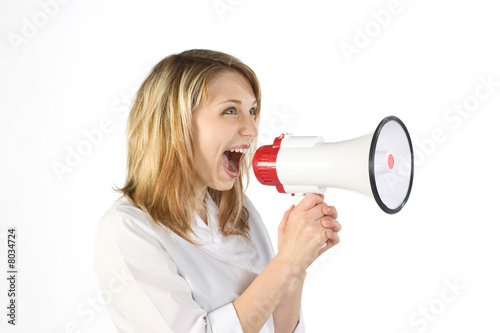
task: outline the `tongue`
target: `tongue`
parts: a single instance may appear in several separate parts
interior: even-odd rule
[[[223,162],[226,166],[231,172],[236,173],[239,171],[239,154],[230,152],[225,152],[223,156]]]

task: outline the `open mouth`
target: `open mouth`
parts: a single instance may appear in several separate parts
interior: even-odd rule
[[[229,149],[231,150],[226,150],[223,154],[223,156],[222,163],[225,170],[232,178],[237,178],[239,175],[239,168],[241,159],[243,155],[244,154],[248,152],[248,149]]]

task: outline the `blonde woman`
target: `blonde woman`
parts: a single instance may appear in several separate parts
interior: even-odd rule
[[[123,194],[105,214],[98,228],[95,244],[95,272],[102,289],[106,291],[108,311],[119,332],[133,333],[202,332],[305,332],[301,308],[301,295],[307,267],[320,255],[338,243],[339,225],[335,208],[323,202],[324,196],[311,194],[285,212],[279,227],[278,253],[274,256],[272,245],[262,219],[244,192],[243,176],[248,177],[251,154],[255,149],[261,101],[260,85],[253,71],[236,58],[223,53],[206,50],[191,50],[168,56],[155,66],[138,91],[127,126],[128,158],[126,184],[120,190]]]

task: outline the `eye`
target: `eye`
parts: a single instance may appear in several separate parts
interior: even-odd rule
[[[256,112],[255,108],[253,108],[249,110],[250,115],[255,116],[256,116]]]
[[[223,114],[228,114],[232,115],[236,114],[236,111],[234,107],[231,107],[223,111]]]

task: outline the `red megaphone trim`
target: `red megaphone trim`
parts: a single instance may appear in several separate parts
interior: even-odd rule
[[[271,185],[275,186],[279,193],[285,193],[283,186],[278,177],[276,167],[276,162],[278,153],[281,147],[281,143],[284,137],[284,134],[282,134],[274,140],[273,145],[262,146],[256,151],[252,161],[252,166],[256,177],[258,181],[262,184],[267,185]]]

